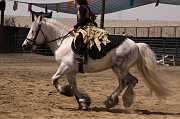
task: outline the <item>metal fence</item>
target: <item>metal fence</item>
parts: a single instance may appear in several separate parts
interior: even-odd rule
[[[5,53],[12,52],[13,51],[12,47],[12,43],[11,45],[13,38],[14,40],[14,36],[16,29],[15,27],[0,26],[0,53]]]
[[[135,37],[180,37],[180,26],[156,26],[152,27],[105,27],[105,31],[106,30],[111,34],[116,35],[120,35],[124,32],[129,35]]]
[[[162,56],[169,55],[174,56],[176,64],[178,64],[179,66],[180,62],[180,38],[166,37],[134,37],[130,38],[132,39],[136,42],[146,43],[150,45],[151,49],[155,52],[158,59],[162,58]]]
[[[176,62],[179,62],[180,65],[180,35],[178,36],[179,33],[177,29],[179,29],[180,31],[180,27],[172,27],[171,31],[173,28],[175,32],[171,33],[169,31],[169,34],[175,34],[173,35],[166,35],[168,36],[164,37],[166,27],[161,27],[156,29],[162,29],[159,31],[160,30],[151,31],[151,28],[148,27],[144,28],[136,28],[138,27],[133,28],[116,28],[114,27],[110,29],[114,32],[110,34],[114,34],[115,32],[114,39],[115,37],[118,41],[118,34],[121,34],[122,31],[126,29],[126,33],[127,31],[132,32],[134,32],[135,29],[135,36],[138,36],[136,37],[129,37],[132,39],[137,42],[143,42],[149,44],[158,57],[164,54],[168,54],[176,56],[175,57]],[[27,28],[13,28],[9,29],[14,31],[9,33],[11,33],[9,39],[7,39],[11,42],[6,42],[11,44],[7,45],[11,50],[10,51],[15,53],[30,52],[32,51],[24,51],[21,46],[21,45],[25,39],[29,31],[29,29]],[[37,52],[38,54],[49,55],[53,55],[50,49],[46,46],[41,46],[43,47],[38,47]],[[154,35],[150,34],[152,31],[154,34]],[[155,35],[156,37],[151,37]],[[107,27],[106,30],[108,29]]]

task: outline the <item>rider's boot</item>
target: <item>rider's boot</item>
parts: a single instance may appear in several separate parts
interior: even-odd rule
[[[84,73],[84,59],[82,55],[79,55],[78,59],[77,57],[78,65],[78,69],[80,73]]]
[[[76,43],[75,41],[76,45],[75,43],[77,50],[78,48],[78,53],[76,59],[78,63],[79,67],[78,69],[80,73],[84,73],[84,69],[85,59],[86,45],[84,43],[83,37],[82,33],[77,33],[76,36]]]

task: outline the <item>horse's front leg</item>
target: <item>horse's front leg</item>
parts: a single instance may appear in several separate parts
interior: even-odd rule
[[[73,90],[73,92],[77,102],[78,102],[80,111],[81,109],[84,110],[88,110],[91,103],[91,101],[90,97],[86,94],[79,91],[77,86],[76,79],[76,73],[72,72],[70,73],[68,73],[67,76],[69,83]]]
[[[66,73],[67,73],[69,69],[68,65],[64,64],[66,63],[61,63],[59,67],[58,68],[58,69],[54,75],[53,74],[52,81],[53,86],[54,85],[58,92],[60,92],[60,94],[62,94],[66,96],[73,96],[73,92],[70,86],[68,85],[63,87],[59,84],[58,80]]]

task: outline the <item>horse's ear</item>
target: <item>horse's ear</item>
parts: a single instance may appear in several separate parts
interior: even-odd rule
[[[34,19],[34,21],[36,21],[38,17],[35,15],[33,15]]]
[[[42,21],[43,17],[41,14],[37,19],[37,22],[40,23]]]

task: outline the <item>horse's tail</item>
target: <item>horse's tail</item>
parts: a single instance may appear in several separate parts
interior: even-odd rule
[[[143,43],[137,43],[138,49],[139,47],[140,57],[138,59],[137,63],[137,67],[138,69],[142,74],[144,78],[143,78],[145,83],[150,89],[151,90],[156,94],[156,96],[162,99],[164,99],[168,96],[170,95],[170,91],[168,90],[166,85],[165,82],[160,79],[157,74],[156,69],[157,64],[156,61],[156,57],[154,53],[149,47],[147,44]]]

